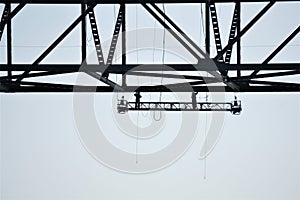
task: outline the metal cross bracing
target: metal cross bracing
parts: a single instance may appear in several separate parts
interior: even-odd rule
[[[106,86],[86,86],[76,85],[76,92],[112,92],[116,89],[123,92],[190,92],[190,87],[182,87],[188,82],[195,92],[205,92],[209,91],[224,92],[300,92],[300,84],[292,78],[287,82],[282,81],[281,77],[298,77],[300,73],[300,63],[269,63],[292,40],[297,36],[300,30],[300,25],[282,41],[278,41],[278,47],[261,63],[243,63],[241,59],[241,40],[272,7],[278,2],[286,3],[299,2],[294,0],[286,1],[263,1],[247,0],[243,1],[225,0],[208,1],[204,0],[98,0],[89,1],[75,0],[0,0],[0,4],[3,4],[3,8],[0,27],[0,42],[3,41],[3,34],[6,30],[6,51],[7,59],[6,63],[0,63],[0,92],[72,92],[75,85],[31,81],[30,78],[55,76],[63,74],[73,74],[77,73],[81,65],[85,64],[84,72],[94,78],[106,84]],[[167,73],[156,73],[162,69],[162,64],[140,65],[140,63],[132,64],[127,64],[126,51],[127,42],[126,37],[126,4],[138,4],[159,23],[192,55],[199,61],[194,64],[183,64],[165,63],[168,67],[181,72],[191,72],[202,71],[210,73],[210,77],[202,77],[197,73],[193,74],[179,75]],[[12,27],[12,21],[23,9],[28,4],[78,4],[81,8],[81,13],[71,24],[41,55],[37,55],[37,59],[31,64],[13,63]],[[205,4],[205,37],[206,55],[201,49],[198,44],[165,13],[158,5],[162,3],[175,3],[179,5],[185,3],[191,3],[196,5]],[[53,64],[41,63],[75,28],[81,24],[81,57],[82,63],[74,64]],[[103,55],[100,35],[94,8],[102,4],[120,4],[108,56]],[[216,6],[220,3],[235,3],[231,19],[225,20],[231,24],[228,41],[221,41],[220,18],[217,14]],[[127,85],[126,78],[128,70],[132,72],[127,75],[134,76],[161,77],[182,80],[182,83],[167,85]],[[242,28],[241,26],[241,4],[252,2],[266,2],[266,6]],[[85,63],[87,53],[86,30],[88,17],[89,20],[99,64],[93,64]],[[122,64],[117,64],[113,62],[119,36],[121,33]],[[217,66],[217,70],[212,70],[200,55],[210,57]],[[110,74],[118,74],[123,76],[121,86],[110,79]],[[211,55],[211,27],[214,35],[216,55]],[[236,62],[231,61],[234,47],[236,51]],[[140,66],[138,71],[131,71],[137,66]],[[296,15],[292,20],[300,21]],[[244,71],[252,71],[247,76]],[[278,27],[278,35],[282,27]],[[221,82],[225,86],[219,86]],[[194,65],[198,66],[196,70]],[[273,78],[271,82],[269,78]]]

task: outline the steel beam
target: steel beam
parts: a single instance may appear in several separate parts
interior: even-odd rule
[[[214,59],[217,60],[222,57],[224,53],[236,43],[251,27],[267,12],[275,3],[275,1],[271,1],[252,19],[238,35],[233,39],[231,41],[227,46],[223,48],[223,50],[219,53],[218,54]]]
[[[241,3],[239,2],[235,3],[237,4],[237,12],[238,16],[237,27],[237,33],[235,34],[240,35],[241,29]],[[241,54],[242,56],[241,51],[241,40],[242,39],[238,38],[236,47],[237,49],[237,64],[241,64],[241,58],[242,60]],[[240,77],[241,75],[241,70],[237,70],[237,77]]]
[[[81,33],[81,54],[82,52],[81,57],[81,63],[84,63],[86,59],[87,55],[87,43],[86,39],[87,35],[86,28],[86,18],[85,16],[82,20]],[[81,5],[81,15],[84,15],[86,9],[86,5],[87,4],[83,3]]]
[[[165,78],[179,79],[194,80],[211,81],[217,81],[217,79],[209,77],[204,77],[192,75],[188,75],[172,74],[164,73],[163,76]],[[162,74],[160,73],[154,73],[136,72],[129,72],[128,75],[142,76],[149,77],[162,77]]]
[[[294,71],[277,72],[273,73],[269,73],[256,75],[256,76],[252,78],[251,76],[242,76],[234,77],[230,78],[234,81],[235,80],[239,81],[237,80],[249,80],[250,78],[254,79],[265,78],[277,77],[286,76],[291,76],[300,74],[300,71],[296,71],[292,70]]]
[[[110,65],[111,64],[112,64],[114,56],[116,49],[117,44],[120,33],[121,28],[123,20],[123,13],[122,13],[124,9],[121,7],[119,8],[118,17],[117,15],[115,26],[111,43],[110,48],[109,50],[106,64]]]
[[[196,60],[201,60],[200,56],[180,37],[174,30],[172,30],[170,26],[166,24],[166,22],[157,15],[147,4],[143,3],[142,5],[164,28],[168,30],[170,34],[174,36],[178,41],[179,42],[196,58],[198,59]]]
[[[197,58],[198,62],[202,62],[200,61],[203,60],[199,55],[199,54],[204,57],[204,61],[205,60],[210,60],[209,56],[202,51],[197,44],[186,35],[169,17],[154,4],[151,4],[154,9],[165,19],[163,20],[150,8],[150,7],[145,4],[142,4],[147,11],[157,20],[178,40],[191,54]],[[223,82],[234,90],[239,91],[238,86],[231,82],[227,82],[227,78],[226,76]],[[222,79],[225,77],[223,77],[215,71],[207,71],[216,78]],[[172,30],[170,26],[166,24],[165,20],[179,33],[179,35],[175,33],[176,32]],[[224,70],[218,68],[218,70],[222,73],[223,71]],[[180,37],[182,37],[187,41],[185,41]],[[191,45],[194,49],[193,49],[189,46]]]
[[[43,52],[41,56],[39,56],[37,60],[32,64],[34,65],[38,65],[53,49],[69,34],[84,18],[85,20],[85,16],[97,5],[95,4],[93,4],[89,6],[86,11],[77,18],[62,34],[46,49],[47,50]],[[17,82],[20,82],[26,75],[30,73],[30,70],[26,70],[21,77],[17,79]]]
[[[17,15],[17,14],[26,4],[22,2],[20,2],[20,3],[14,10],[10,12],[8,16],[2,21],[1,22],[1,26],[3,26],[3,27],[13,19],[13,17]],[[11,8],[11,3],[13,3],[9,1],[5,3],[8,4]],[[1,37],[0,39],[1,41]]]
[[[27,92],[33,93],[37,92],[39,93],[50,92],[54,93],[63,92],[74,92],[74,86],[72,85],[51,84],[45,83],[21,82],[21,85],[11,84],[13,85],[8,85],[5,83],[0,84],[0,92],[10,92],[29,93]],[[299,88],[293,87],[268,86],[267,86],[251,86],[247,87],[241,88],[241,92],[253,92],[257,93],[266,92],[299,92]],[[186,90],[186,88],[173,88],[169,89],[164,87],[160,87],[142,86],[138,88],[138,90],[136,86],[127,86],[123,92],[133,92],[137,91],[142,92],[191,92]],[[227,86],[224,87],[220,86],[209,86],[211,87],[203,86],[195,86],[191,88],[196,92],[234,92],[231,88]],[[99,87],[91,86],[76,86],[76,92],[112,92],[114,91],[112,87],[104,86],[97,86]]]
[[[207,54],[201,50],[201,48],[189,37],[188,36],[185,32],[170,19],[158,6],[154,4],[151,4],[156,11],[161,15],[165,18],[164,19],[170,23],[172,27],[174,27],[175,30],[180,33],[181,36],[189,42],[193,47],[194,48],[205,58],[208,59]]]
[[[127,41],[126,35],[127,37],[126,32],[126,6],[125,4],[121,4],[120,7],[122,10],[122,15],[123,13],[122,19],[123,17],[122,24],[122,65],[126,65],[127,63],[127,55],[126,57],[127,45],[126,43]],[[123,87],[127,85],[126,82],[126,75],[122,75],[122,85]]]
[[[264,64],[266,64],[270,62],[284,47],[300,32],[300,26],[298,26],[298,28],[294,31],[293,32],[293,33],[280,44],[263,63]],[[262,69],[258,69],[254,71],[250,76],[250,78],[256,77],[255,76],[260,70],[264,70]]]
[[[206,36],[205,40],[206,52],[209,56],[210,50],[210,19],[209,6],[210,2],[206,0],[131,0],[118,0],[114,1],[110,0],[37,0],[0,0],[0,3],[6,3],[6,6],[16,2],[20,4],[5,17],[4,23],[1,22],[1,26],[7,26],[7,64],[0,64],[0,70],[8,73],[0,77],[0,92],[73,92],[74,85],[23,81],[24,78],[42,77],[73,73],[81,71],[109,85],[100,87],[88,86],[75,86],[79,92],[113,92],[116,87],[118,91],[133,92],[137,89],[138,92],[188,92],[192,89],[197,92],[231,92],[235,91],[246,92],[300,92],[300,81],[284,82],[275,79],[276,77],[289,76],[297,77],[300,73],[300,63],[275,63],[269,64],[269,61],[277,55],[300,31],[300,26],[275,49],[272,53],[262,64],[258,63],[241,63],[241,39],[255,24],[277,1],[220,1],[222,0],[212,1],[215,3],[236,3],[235,11],[237,15],[235,19],[237,35],[229,40],[227,46],[213,59],[218,61],[218,56],[223,56],[226,52],[228,53],[236,42],[237,54],[237,64],[214,62],[207,55],[206,59],[198,59],[206,56],[194,42],[155,4],[160,3],[194,3],[198,5],[204,2],[206,6],[205,23],[205,32]],[[27,4],[78,4],[81,8],[81,15],[42,53],[33,64],[14,64],[12,61],[12,18]],[[165,64],[171,68],[165,70],[166,73],[161,74],[162,64],[139,65],[139,63],[135,64],[127,64],[126,59],[126,21],[125,4],[141,4],[157,20],[194,56],[200,61],[196,64]],[[86,22],[85,17],[88,12],[85,8],[92,3],[94,7],[98,4],[121,4],[119,14],[122,13],[121,25],[123,34],[122,37],[122,64],[113,64],[111,63],[115,46],[111,45],[108,63],[96,64],[86,64],[85,59],[87,55],[86,30]],[[81,21],[81,64],[39,64]],[[127,86],[126,81],[126,75],[137,76],[160,77],[183,80],[185,79],[191,82],[162,85],[134,86]],[[268,4],[241,30],[241,2],[268,2]],[[105,73],[122,74],[122,86],[118,85],[106,78],[101,76],[99,72],[103,73],[105,68]],[[217,71],[237,71],[236,77],[221,76]],[[212,74],[208,77],[204,77],[195,73],[200,71]],[[254,71],[251,75],[241,76],[241,72],[250,70]],[[26,72],[20,75],[12,75],[12,72],[21,72]],[[118,32],[120,28],[117,23],[114,34]],[[172,72],[172,70],[182,72],[179,74]],[[131,71],[138,66],[138,71]],[[258,74],[259,71],[264,71],[264,74]],[[192,75],[184,72],[195,72]],[[271,82],[267,79],[272,77]],[[223,82],[224,87],[219,85]],[[232,31],[235,27],[232,24]],[[281,1],[284,2],[293,2],[291,1]]]
[[[77,72],[80,70],[98,72],[102,72],[103,70],[102,66],[97,64],[86,64],[83,69],[81,64],[41,64],[37,65],[25,64],[14,64],[10,65],[4,64],[0,64],[0,71],[7,71],[11,70],[14,71],[52,71],[61,72],[72,71]],[[241,70],[252,71],[257,69],[262,70],[270,71],[271,70],[291,70],[300,71],[300,64],[296,63],[273,63],[269,64],[228,64],[218,64],[218,68],[221,68],[225,70],[232,70],[230,71]],[[162,65],[160,64],[146,64],[142,65],[134,64],[128,64],[124,65],[120,64],[114,64],[107,67],[106,71],[110,73],[123,74],[129,71],[131,71],[138,67],[138,71],[161,71]],[[196,68],[197,65],[187,64],[164,64],[168,66],[164,71],[174,71],[172,70],[181,71],[215,71],[211,67],[205,65]]]
[[[150,3],[174,3],[178,4],[195,3],[195,4],[200,3],[207,3],[207,0],[0,0],[0,3],[18,3],[39,4],[78,4],[90,2],[100,4],[131,4]],[[238,2],[257,2],[255,3],[264,2],[270,2],[270,0],[239,0]],[[229,3],[236,2],[235,0],[214,0],[214,2],[219,3]],[[276,0],[279,2],[296,2],[300,0],[298,0]]]
[[[35,73],[32,73],[27,75],[26,78],[42,77],[49,76],[60,75],[65,74],[76,73],[74,72],[39,72]],[[22,75],[13,75],[11,76],[6,76],[0,77],[0,82],[1,80],[3,81],[7,81],[12,79],[16,79],[20,77]]]
[[[8,20],[7,25],[7,64],[10,65],[12,64],[12,25],[11,20]],[[11,13],[11,4],[8,4],[7,7],[8,10],[7,10],[9,14],[8,15],[12,14]],[[8,72],[8,76],[10,77],[12,76],[12,72],[10,69]]]
[[[206,33],[205,40],[205,44],[206,52],[210,57],[210,18],[209,5],[207,2],[205,5],[205,35]]]
[[[277,87],[275,86],[282,87],[288,87],[298,89],[300,92],[300,84],[294,83],[278,82],[268,81],[264,81],[250,80],[249,83],[252,84],[267,85]]]
[[[117,91],[123,91],[122,87],[114,82],[110,80],[109,79],[104,77],[96,72],[87,72],[85,73],[96,79],[103,82],[111,87]]]

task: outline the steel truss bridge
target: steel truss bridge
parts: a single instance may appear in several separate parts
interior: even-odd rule
[[[299,2],[294,0],[284,1],[265,1],[247,0],[243,1],[225,0],[206,1],[200,0],[101,0],[0,0],[4,7],[0,27],[0,42],[5,31],[7,36],[6,63],[0,63],[0,92],[12,93],[21,92],[73,92],[75,85],[28,81],[27,79],[35,77],[47,77],[65,74],[77,73],[82,65],[86,65],[83,72],[106,84],[105,86],[86,86],[76,85],[76,92],[112,92],[116,89],[123,92],[190,92],[190,88],[185,87],[188,81],[194,92],[220,91],[231,92],[299,92],[300,86],[299,82],[283,82],[281,77],[297,77],[300,72],[300,63],[269,63],[290,41],[296,37],[300,30],[300,25],[282,41],[278,41],[278,45],[270,55],[261,63],[242,63],[241,56],[241,40],[272,7],[278,2],[286,3]],[[136,71],[131,71],[141,63],[127,64],[126,53],[127,46],[126,37],[126,8],[127,4],[138,4],[153,17],[192,55],[199,61],[194,64],[165,64],[178,72],[204,71],[209,73],[211,77],[205,78],[198,75],[189,75],[179,76],[175,74],[164,73],[163,78],[183,79],[184,83],[173,84],[169,86],[161,85],[148,85],[142,86],[126,84],[126,73],[130,71],[130,76],[160,77],[161,64],[144,65]],[[37,55],[37,59],[32,64],[13,64],[12,21],[28,4],[55,4],[59,5],[72,4],[81,5],[81,13],[62,33],[41,55]],[[205,26],[205,38],[206,54],[214,63],[217,69],[211,69],[199,55],[204,55],[199,46],[164,12],[156,5],[161,3],[188,4],[205,4],[205,12],[204,16]],[[77,26],[81,26],[81,63],[75,64],[40,64]],[[101,37],[99,33],[94,8],[103,4],[120,4],[116,20],[108,57],[104,59],[101,43]],[[231,24],[228,41],[221,42],[218,14],[215,6],[219,3],[235,3],[232,18],[227,21]],[[266,2],[266,4],[250,22],[241,28],[241,4],[251,2]],[[87,25],[89,21],[99,64],[92,64],[86,63],[87,53]],[[112,63],[119,37],[121,33],[122,63],[118,64]],[[110,74],[117,74],[122,75],[122,85],[110,80]],[[217,55],[210,55],[211,40],[214,40]],[[234,46],[236,50],[236,63],[231,61]],[[209,86],[213,83],[221,83],[225,86],[216,85]],[[244,75],[246,71],[251,71],[251,75]],[[299,21],[296,15],[292,20]],[[278,27],[279,34],[282,27]],[[12,9],[13,4],[17,5]],[[198,66],[196,70],[194,65]]]

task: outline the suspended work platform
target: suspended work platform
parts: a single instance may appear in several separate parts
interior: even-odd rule
[[[242,109],[241,105],[241,101],[238,101],[238,104],[235,105],[234,102],[230,103],[207,102],[202,102],[195,105],[191,102],[141,102],[137,104],[136,102],[130,102],[124,101],[126,102],[119,102],[117,107],[119,114],[123,114],[129,111],[226,111],[230,112],[235,115],[241,114],[240,113]]]
[[[239,115],[242,110],[241,100],[238,100],[236,96],[232,102],[222,103],[224,102],[197,102],[196,97],[196,93],[192,93],[192,102],[161,102],[163,101],[155,102],[141,102],[141,95],[137,92],[134,96],[136,97],[135,102],[129,102],[123,98],[125,97],[123,95],[121,99],[119,99],[117,105],[117,109],[118,113],[123,114],[127,113],[129,111],[228,111],[235,115]]]

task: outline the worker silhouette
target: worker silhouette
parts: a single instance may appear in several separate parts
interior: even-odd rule
[[[141,97],[140,92],[136,92],[134,95],[136,98],[135,104],[135,108],[138,109],[140,108],[140,100],[142,96]]]
[[[125,102],[124,96],[122,96],[120,101],[120,105],[126,105]]]
[[[192,105],[193,109],[197,109],[197,105],[196,94],[197,96],[198,92],[192,92],[191,99],[192,97]]]
[[[234,106],[237,107],[238,105],[238,101],[236,95],[234,101]]]

